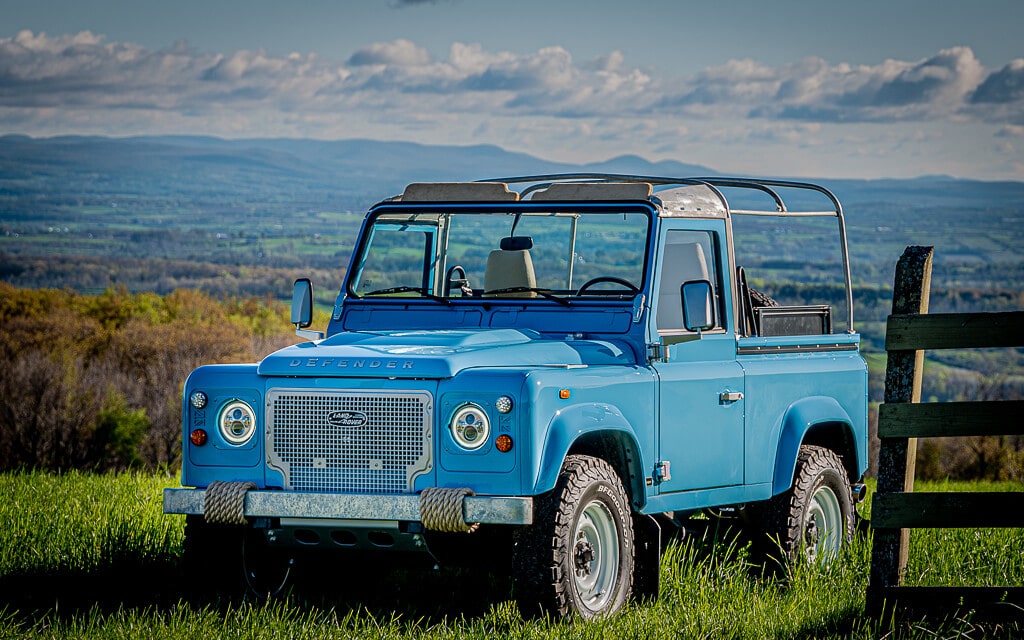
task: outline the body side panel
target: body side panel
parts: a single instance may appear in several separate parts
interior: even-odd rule
[[[746,440],[747,444],[746,477],[750,484],[772,483],[775,494],[789,487],[798,449],[809,429],[820,424],[832,424],[837,428],[845,428],[854,446],[855,466],[862,474],[867,465],[867,374],[866,363],[857,351],[805,351],[796,353],[769,353],[739,356],[738,361],[744,369],[746,378],[747,414]],[[815,336],[802,341],[813,346],[813,339],[827,340],[850,337],[844,336]],[[802,342],[789,338],[787,344]]]

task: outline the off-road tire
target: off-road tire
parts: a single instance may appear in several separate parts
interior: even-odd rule
[[[566,457],[554,490],[535,499],[533,524],[518,531],[514,545],[512,574],[515,597],[524,616],[547,614],[560,618],[577,616],[586,619],[610,615],[620,609],[630,596],[633,578],[634,546],[630,504],[620,478],[607,462],[589,456],[571,455]]]
[[[852,540],[855,523],[855,510],[853,505],[851,487],[845,468],[836,453],[824,447],[805,445],[799,449],[792,487],[786,491],[774,497],[767,503],[764,513],[764,526],[770,550],[769,555],[779,560],[791,562],[803,559],[813,562],[831,560],[837,555],[841,547]]]
[[[779,305],[777,301],[776,301],[768,295],[758,290],[752,288],[748,288],[749,295],[752,307],[778,307]]]

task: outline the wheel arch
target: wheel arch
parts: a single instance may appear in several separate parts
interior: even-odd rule
[[[864,465],[860,455],[854,433],[853,421],[840,404],[833,398],[825,396],[811,396],[791,404],[784,417],[776,455],[773,479],[772,494],[777,495],[785,491],[792,485],[800,446],[806,444],[815,445],[830,449],[840,456],[850,481],[855,482],[862,474]]]
[[[540,494],[553,489],[566,456],[574,454],[590,456],[604,460],[615,470],[623,484],[635,511],[642,507],[646,499],[641,452],[632,425],[615,406],[596,403],[575,405],[560,412],[549,423],[539,467],[534,480],[534,494]]]

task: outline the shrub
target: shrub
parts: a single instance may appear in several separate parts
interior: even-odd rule
[[[81,469],[90,467],[89,447],[99,403],[95,394],[82,384],[82,365],[80,360],[67,358],[59,360],[37,350],[30,350],[0,367],[0,469],[22,468]]]
[[[141,467],[143,463],[140,448],[150,425],[145,408],[130,409],[123,394],[112,389],[108,393],[102,409],[98,412],[96,424],[91,440],[92,458],[96,460],[98,469],[103,471],[122,470]]]

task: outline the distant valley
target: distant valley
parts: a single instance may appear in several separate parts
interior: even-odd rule
[[[121,283],[133,290],[167,291],[176,286],[197,286],[214,291],[284,295],[289,287],[277,288],[296,273],[323,274],[328,288],[336,288],[364,211],[374,203],[399,192],[413,181],[453,181],[562,172],[604,172],[681,177],[727,173],[727,169],[625,156],[587,165],[556,163],[491,146],[437,146],[365,140],[322,141],[287,139],[232,140],[179,136],[125,138],[0,136],[0,279],[25,287],[69,287],[86,292]],[[894,262],[907,244],[936,246],[936,286],[1019,290],[1024,275],[1024,183],[967,181],[935,176],[909,180],[819,180],[838,195],[845,207],[855,279],[860,285],[885,287],[890,281]],[[787,280],[786,265],[775,261],[760,272],[768,280]],[[812,246],[796,243],[781,250],[797,266]],[[763,175],[774,177],[767,159]],[[772,243],[788,240],[781,234]]]

